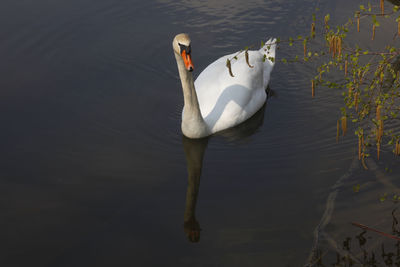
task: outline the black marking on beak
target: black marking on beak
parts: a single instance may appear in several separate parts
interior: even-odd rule
[[[191,47],[190,45],[188,46],[178,43],[178,44],[180,47],[180,53],[181,55],[184,50],[188,56],[189,55],[191,54]]]

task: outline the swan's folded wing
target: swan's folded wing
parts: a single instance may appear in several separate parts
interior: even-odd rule
[[[216,107],[217,104],[221,110],[221,105],[228,105],[229,102],[233,102],[237,104],[238,108],[244,109],[249,102],[251,100],[255,90],[264,90],[264,62],[262,61],[263,55],[258,51],[249,51],[249,62],[252,68],[247,65],[244,53],[239,54],[236,59],[232,59],[238,53],[235,53],[222,57],[211,64],[204,70],[199,75],[195,82],[195,86],[201,110],[203,117],[207,117]],[[234,77],[230,76],[226,63],[227,59],[231,59],[231,66]]]

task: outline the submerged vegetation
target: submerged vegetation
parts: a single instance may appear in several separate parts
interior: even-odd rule
[[[311,96],[315,97],[317,88],[335,88],[342,91],[343,100],[345,104],[341,109],[341,115],[337,121],[336,141],[339,141],[340,136],[346,134],[349,121],[355,124],[355,134],[358,138],[358,157],[364,167],[368,168],[363,160],[370,155],[371,151],[376,151],[376,158],[380,158],[383,147],[388,148],[396,155],[400,155],[400,132],[393,127],[399,118],[400,106],[400,48],[395,46],[395,42],[400,38],[400,1],[394,0],[388,0],[392,3],[390,10],[384,0],[374,0],[366,5],[361,5],[345,23],[335,26],[330,25],[330,14],[323,16],[319,19],[313,14],[309,34],[286,40],[277,40],[277,43],[287,43],[291,46],[301,44],[303,52],[302,57],[297,56],[293,59],[281,59],[282,63],[301,62],[316,63],[316,75],[310,80],[311,90]],[[361,31],[365,31],[365,27],[370,27],[370,41],[361,43],[348,41],[348,36],[357,34]],[[379,43],[384,41],[386,45],[375,50],[368,49],[368,47],[375,47],[376,36],[381,27],[393,33],[385,36],[386,40],[379,39]],[[236,56],[227,60],[227,67],[232,77],[233,75],[230,62],[236,59]],[[247,64],[251,67],[248,58],[247,46],[242,52],[245,52]]]

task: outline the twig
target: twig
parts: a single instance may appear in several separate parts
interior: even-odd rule
[[[370,227],[354,222],[351,223],[351,224],[358,227],[363,229],[366,230],[372,231],[384,236],[400,241],[400,238],[396,236],[386,233]]]

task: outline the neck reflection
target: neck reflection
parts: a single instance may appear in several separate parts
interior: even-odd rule
[[[184,231],[187,237],[190,242],[200,242],[200,234],[201,228],[195,214],[197,200],[199,192],[200,181],[202,170],[204,154],[210,137],[199,139],[192,139],[182,136],[182,141],[187,164],[188,178],[188,184],[186,196],[186,203],[184,215]],[[235,127],[216,134],[217,135],[222,136],[231,142],[240,141],[254,134],[263,123],[264,117],[264,113],[266,105],[265,105],[247,121]]]

